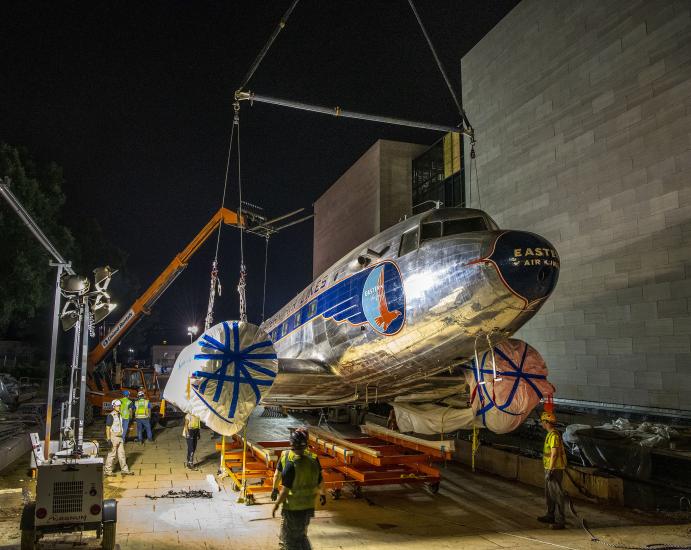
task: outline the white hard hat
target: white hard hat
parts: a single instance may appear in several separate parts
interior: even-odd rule
[[[121,401],[118,399],[114,399],[112,402],[112,407],[121,406]]]

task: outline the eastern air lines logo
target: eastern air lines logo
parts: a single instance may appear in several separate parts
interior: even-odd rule
[[[366,278],[363,288],[361,297],[362,309],[367,320],[372,327],[381,334],[390,335],[396,334],[402,328],[405,318],[405,300],[400,273],[394,264],[386,262],[375,267]]]

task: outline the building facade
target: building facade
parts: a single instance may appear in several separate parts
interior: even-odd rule
[[[463,137],[457,133],[447,133],[424,152],[414,159],[412,163],[412,195],[413,213],[417,214],[438,204],[449,207],[465,205],[465,189],[464,182],[465,174],[463,158]]]
[[[182,345],[169,345],[155,345],[151,346],[152,362],[152,366],[158,365],[165,369],[169,369],[173,367],[176,359],[180,353],[186,346]]]
[[[329,267],[357,246],[410,214],[412,210],[411,184],[412,180],[412,160],[426,150],[428,146],[378,139],[314,204],[314,214],[313,278],[317,277]]]
[[[545,357],[558,390],[557,397],[584,401],[691,410],[691,4],[687,1],[599,0],[524,0],[462,59],[463,103],[477,133],[477,168],[481,202],[474,192],[471,206],[483,208],[504,227],[534,231],[550,239],[561,255],[561,276],[554,295],[518,335],[535,346]]]

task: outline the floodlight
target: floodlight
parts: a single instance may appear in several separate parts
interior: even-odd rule
[[[112,270],[109,265],[103,267],[99,267],[93,270],[95,285],[97,290],[104,291],[106,290],[110,282],[111,277],[118,271],[116,270]]]
[[[88,278],[77,275],[70,275],[66,273],[60,278],[60,288],[64,293],[81,295],[89,291],[90,285]]]
[[[92,310],[94,324],[98,324],[114,310],[117,306],[117,304],[107,303],[103,303]]]
[[[74,311],[71,311],[66,314],[61,315],[61,324],[63,331],[67,332],[73,328],[77,324],[79,317],[78,313]]]
[[[98,324],[111,312],[116,308],[116,305],[110,303],[110,297],[108,293],[102,290],[98,290],[91,294],[94,296],[93,303],[90,308],[93,316],[93,320],[94,324]]]
[[[61,313],[60,316],[61,325],[64,331],[68,331],[72,329],[77,323],[79,319],[79,307],[78,303],[72,300],[68,300],[65,304]]]

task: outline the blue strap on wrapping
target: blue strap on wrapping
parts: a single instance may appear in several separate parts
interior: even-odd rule
[[[254,362],[253,360],[272,359],[277,359],[276,353],[252,353],[259,349],[271,346],[271,341],[267,340],[241,349],[238,322],[233,322],[232,329],[232,340],[229,326],[227,322],[223,322],[224,336],[224,344],[207,334],[203,334],[198,343],[203,349],[210,349],[220,353],[201,353],[193,355],[195,360],[215,360],[220,361],[220,367],[213,372],[197,371],[192,372],[194,377],[203,379],[202,383],[194,391],[201,397],[206,393],[208,382],[213,379],[216,383],[216,387],[212,400],[218,403],[225,382],[233,383],[231,403],[228,414],[228,418],[234,418],[238,403],[240,386],[245,383],[250,386],[255,395],[257,404],[261,396],[259,386],[271,386],[276,375],[273,371]],[[255,371],[269,377],[269,380],[254,378],[251,373],[251,369]],[[228,369],[232,364],[234,368],[232,374],[228,375]],[[202,398],[203,402],[214,412],[216,411]]]
[[[520,383],[523,380],[534,390],[540,400],[544,396],[532,380],[546,379],[546,374],[530,373],[523,372],[528,349],[528,344],[526,343],[521,357],[520,364],[516,365],[512,360],[497,347],[494,347],[494,352],[501,357],[512,370],[497,372],[498,376],[515,378],[514,383],[505,403],[502,405],[498,405],[490,394],[485,384],[480,384],[480,379],[478,376],[478,369],[483,380],[485,374],[494,375],[494,370],[484,367],[490,351],[484,353],[481,360],[481,365],[479,369],[475,368],[475,360],[470,361],[472,366],[462,365],[461,368],[472,370],[476,384],[476,390],[481,406],[476,415],[482,417],[483,424],[486,428],[486,413],[494,408],[513,416],[520,416],[519,414],[511,412],[505,409],[511,406]],[[486,397],[487,403],[484,402]]]

